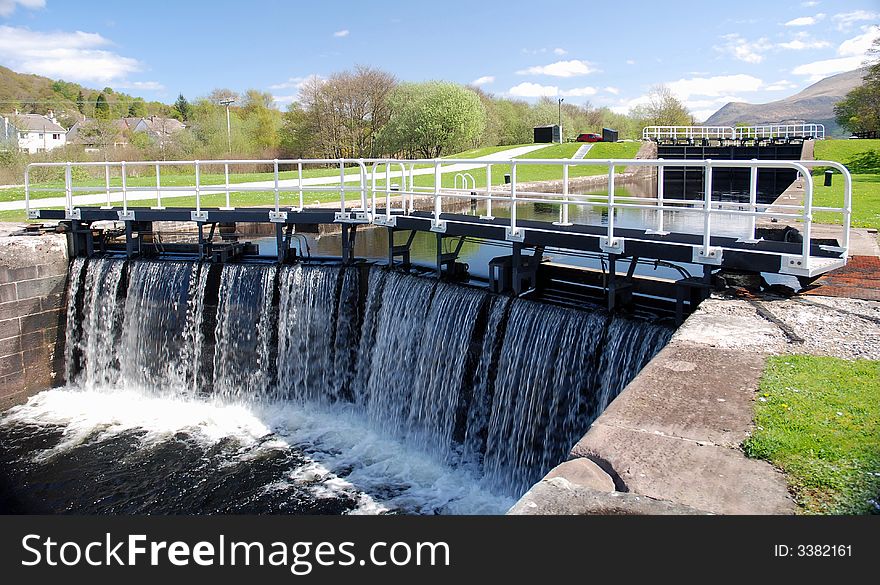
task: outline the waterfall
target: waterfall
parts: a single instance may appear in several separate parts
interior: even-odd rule
[[[667,341],[671,331],[665,326],[610,315],[604,311],[583,311],[494,295],[482,290],[377,268],[306,265],[225,264],[76,259],[70,269],[66,358],[69,383],[89,388],[122,387],[150,393],[189,396],[208,394],[221,403],[274,405],[356,416],[379,435],[404,444],[447,466],[467,470],[489,491],[516,496],[565,458],[572,445],[622,389]]]

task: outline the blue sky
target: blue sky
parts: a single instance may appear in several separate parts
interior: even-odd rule
[[[225,1],[176,1],[0,0],[0,64],[18,70],[74,81],[96,88],[107,86],[170,103],[181,92],[191,100],[221,86],[241,91],[252,87],[273,93],[280,108],[296,98],[298,85],[310,75],[324,76],[360,64],[376,66],[408,81],[439,79],[478,84],[493,94],[531,99],[546,95],[626,110],[639,102],[652,85],[666,82],[701,120],[729,100],[764,102],[785,97],[828,75],[858,67],[873,37],[880,36],[880,0],[593,2],[447,1],[432,3],[382,0],[286,2],[277,0]]]

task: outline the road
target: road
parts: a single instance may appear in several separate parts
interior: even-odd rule
[[[536,144],[503,150],[487,156],[474,158],[472,163],[461,163],[448,165],[441,167],[442,174],[464,172],[482,167],[479,161],[494,160],[509,160],[548,146],[548,144]],[[99,205],[107,202],[106,192],[74,196],[74,205]],[[31,208],[42,208],[63,207],[67,204],[65,197],[51,197],[31,200]],[[306,178],[301,181],[303,187],[339,184],[340,180],[338,176]],[[127,201],[155,201],[158,193],[154,190],[128,192]],[[230,189],[252,188],[270,190],[274,189],[274,180],[233,184]],[[163,202],[169,199],[184,197],[194,197],[197,192],[193,190],[162,191],[161,196]],[[0,211],[17,210],[25,209],[25,200],[0,202]],[[279,187],[286,192],[299,189],[301,183],[296,179],[279,180]],[[225,193],[225,186],[201,187],[201,195],[207,195]],[[413,175],[419,176],[434,174],[434,168],[414,169]],[[360,177],[358,173],[350,173],[345,176],[345,183],[359,181]],[[110,198],[112,202],[122,202],[122,193],[111,193]],[[401,172],[397,170],[390,173],[391,178],[400,178]],[[377,173],[377,179],[385,180],[386,172]],[[368,173],[367,180],[372,180],[372,173]]]

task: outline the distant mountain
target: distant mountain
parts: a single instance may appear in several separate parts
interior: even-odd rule
[[[729,102],[706,120],[704,125],[723,126],[734,126],[738,124],[764,124],[801,121],[812,123],[821,123],[825,125],[827,135],[844,135],[845,131],[838,126],[834,118],[833,108],[848,92],[861,84],[866,69],[858,69],[853,71],[842,73],[825,78],[794,95],[784,99],[763,104],[752,104],[741,102]]]
[[[111,115],[115,117],[128,116],[130,105],[136,101],[143,102],[143,111],[138,115],[169,115],[171,107],[157,102],[147,102],[140,98],[106,88],[101,90],[85,87],[75,83],[52,79],[36,75],[19,73],[0,65],[0,113],[9,113],[16,109],[24,113],[32,113],[45,114],[49,109],[55,112],[63,126],[69,127],[84,115],[93,116],[95,101],[102,90],[111,107]],[[84,101],[83,113],[78,110],[77,99],[81,91],[83,95]]]

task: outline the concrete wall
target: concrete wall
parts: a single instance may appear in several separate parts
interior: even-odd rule
[[[68,263],[66,239],[63,235],[0,236],[0,410],[25,401],[30,396],[57,383],[63,370],[63,328],[65,313],[65,297]]]

